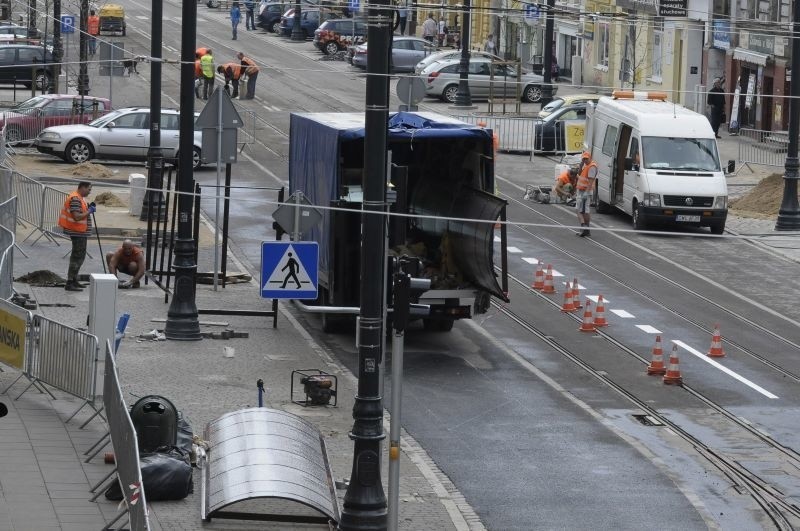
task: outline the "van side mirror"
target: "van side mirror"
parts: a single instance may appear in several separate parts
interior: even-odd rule
[[[630,171],[634,169],[633,159],[631,158],[626,158],[624,162],[624,166],[626,171]]]

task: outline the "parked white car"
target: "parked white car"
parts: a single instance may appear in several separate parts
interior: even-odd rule
[[[76,164],[94,159],[137,161],[146,160],[149,146],[150,126],[150,108],[136,107],[116,110],[87,124],[55,126],[44,129],[35,140],[36,149],[42,153],[55,155],[70,163]],[[163,109],[161,113],[161,146],[165,158],[174,158],[178,157],[179,141],[179,110]],[[195,129],[193,143],[193,159],[195,168],[202,165],[201,147],[202,143],[202,132]]]
[[[413,71],[417,74],[421,73],[426,67],[436,62],[454,59],[460,60],[462,53],[460,50],[443,50],[432,54],[419,61]],[[481,51],[471,51],[470,54],[471,58],[488,58],[495,61],[502,61],[503,59],[493,54]]]

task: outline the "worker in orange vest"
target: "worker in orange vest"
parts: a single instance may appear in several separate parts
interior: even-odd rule
[[[80,181],[76,190],[70,193],[65,200],[59,216],[58,224],[63,230],[64,234],[70,237],[72,244],[72,249],[69,263],[65,288],[68,291],[81,291],[85,285],[78,282],[78,275],[86,255],[87,241],[92,229],[91,216],[95,211],[95,203],[86,204],[85,198],[91,193],[92,183],[85,181]]]
[[[96,54],[97,38],[100,32],[100,21],[99,16],[96,15],[94,10],[91,10],[87,22],[87,32],[90,38],[89,41],[89,55],[93,56]]]
[[[259,71],[259,69],[255,62],[250,58],[246,56],[241,52],[237,52],[237,57],[241,62],[244,72],[247,76],[247,88],[245,96],[244,96],[239,99],[254,99],[254,94],[256,81]]]
[[[196,48],[196,58],[194,67],[195,75],[195,95],[197,99],[201,99],[201,94],[200,90],[203,84],[203,76],[202,67],[201,63],[200,58],[208,52],[208,48],[204,47]]]
[[[582,155],[582,159],[577,181],[576,204],[577,213],[579,221],[583,230],[576,233],[577,236],[584,237],[590,236],[589,226],[590,220],[590,206],[591,198],[598,172],[598,165],[591,157],[590,152],[586,151]]]
[[[566,203],[574,197],[574,191],[577,179],[577,168],[570,168],[563,171],[556,180],[554,191],[559,200],[563,203]]]
[[[229,86],[232,82],[233,87],[232,98],[237,98],[239,95],[239,82],[243,68],[242,68],[240,63],[230,62],[217,67],[217,72],[223,75],[225,79],[225,85],[224,87],[225,91],[231,94]]]

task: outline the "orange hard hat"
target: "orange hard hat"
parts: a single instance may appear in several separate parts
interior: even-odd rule
[[[581,158],[584,159],[591,159],[591,155],[590,152],[586,151],[585,150],[582,154]]]

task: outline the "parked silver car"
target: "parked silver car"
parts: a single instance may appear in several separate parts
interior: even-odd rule
[[[417,64],[431,54],[436,52],[436,48],[427,41],[420,38],[408,36],[394,36],[392,46],[392,69],[396,72],[412,72]],[[352,59],[352,65],[366,69],[367,65],[367,43],[356,45]]]
[[[150,123],[150,108],[124,108],[112,112],[87,124],[67,125],[45,128],[34,141],[38,152],[59,156],[68,162],[76,164],[94,159],[137,161],[146,160],[149,145]],[[161,144],[165,158],[177,158],[179,146],[179,111],[164,109],[161,113]],[[195,129],[193,143],[193,159],[195,168],[202,165],[201,147],[202,143],[202,132]]]
[[[515,70],[510,65],[493,63],[490,59],[482,57],[470,59],[468,82],[472,99],[487,99],[491,95],[508,98],[515,96],[519,87],[520,99],[525,102],[535,103],[541,101],[543,80],[542,76],[530,73],[524,73],[518,78]],[[455,103],[459,80],[459,59],[449,59],[431,64],[420,73],[420,77],[426,85],[426,95],[436,97],[451,103]],[[554,96],[557,92],[557,85],[552,85],[552,92]]]
[[[459,50],[448,49],[446,50],[441,50],[426,57],[416,64],[414,71],[417,74],[421,73],[423,69],[436,62],[451,59],[456,59],[460,61],[462,52]],[[492,59],[498,61],[502,61],[502,58],[490,53],[476,50],[470,52],[471,58],[476,58],[480,57]]]

